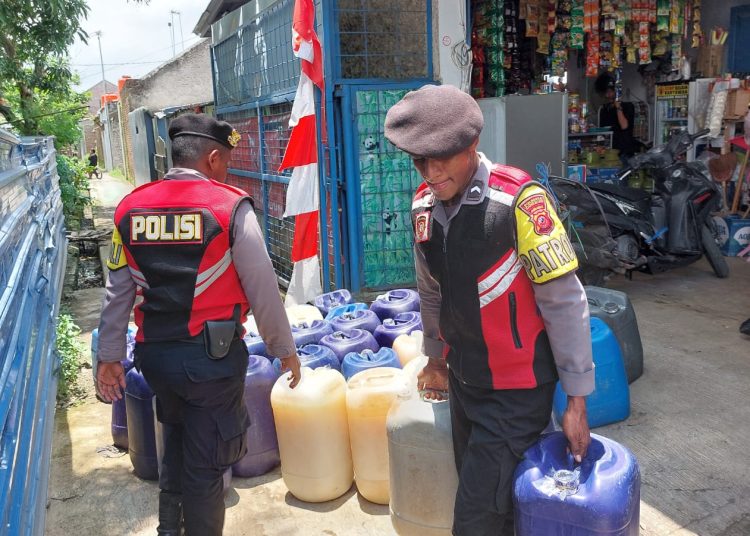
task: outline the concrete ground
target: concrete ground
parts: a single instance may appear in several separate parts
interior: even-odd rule
[[[631,385],[631,417],[624,422],[593,430],[627,445],[639,459],[642,477],[640,526],[642,535],[747,536],[750,532],[750,466],[747,455],[750,433],[746,405],[750,399],[750,338],[739,335],[738,325],[750,315],[750,264],[739,259],[729,259],[732,275],[724,281],[714,277],[705,261],[660,276],[635,275],[634,280],[616,279],[609,286],[628,292],[636,310],[645,353],[645,374]],[[110,407],[94,400],[56,413],[46,535],[95,534],[154,535],[156,525],[157,485],[134,477],[128,456],[105,458],[96,449],[111,444]],[[353,489],[336,501],[320,504],[305,504],[289,495],[277,470],[255,480],[234,478],[226,499],[227,511],[225,534],[254,536],[293,535],[393,535],[387,508],[366,502]],[[86,335],[97,325],[102,289],[74,292],[70,307]],[[97,185],[107,191],[107,182]]]

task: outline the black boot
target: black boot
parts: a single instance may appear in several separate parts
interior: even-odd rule
[[[182,496],[183,495],[163,490],[159,494],[159,510],[158,514],[159,522],[157,529],[157,536],[181,536],[182,532]]]

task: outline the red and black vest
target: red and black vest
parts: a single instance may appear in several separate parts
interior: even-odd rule
[[[529,174],[512,167],[495,165],[491,171],[485,197],[479,204],[463,204],[450,221],[448,232],[434,217],[428,218],[432,226],[428,240],[416,243],[424,255],[431,275],[439,284],[441,293],[440,334],[446,345],[447,359],[450,369],[460,381],[473,386],[495,389],[528,389],[558,379],[552,352],[541,315],[536,305],[532,284],[516,252],[514,207],[516,198],[524,187],[532,184]],[[415,226],[418,214],[423,220],[425,212],[431,213],[437,202],[424,182],[415,193],[411,217]]]
[[[235,306],[240,304],[241,322],[245,320],[249,306],[231,257],[231,231],[235,212],[240,202],[250,198],[239,189],[211,180],[161,180],[138,187],[121,201],[115,212],[115,224],[120,235],[129,270],[143,297],[143,301],[135,307],[135,322],[138,327],[137,341],[142,342],[171,341],[189,339],[201,334],[206,320],[232,320]]]

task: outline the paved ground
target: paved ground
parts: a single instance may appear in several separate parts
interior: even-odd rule
[[[705,262],[655,277],[637,275],[632,282],[621,278],[609,285],[628,292],[636,308],[645,351],[645,374],[631,386],[632,414],[626,422],[594,430],[629,446],[639,459],[642,474],[641,535],[747,536],[750,532],[750,466],[746,452],[750,439],[750,426],[746,406],[750,397],[750,339],[739,334],[738,324],[750,315],[750,264],[729,258],[732,276],[725,280],[716,280]],[[116,534],[143,535],[155,533],[157,485],[135,478],[127,456],[112,459],[100,456],[95,449],[110,444],[109,406],[92,401],[57,413],[54,440],[46,534],[65,536],[72,534]],[[278,470],[258,479],[234,479],[227,497],[226,535],[258,536],[289,535],[393,535],[386,508],[370,504],[351,490],[337,501],[316,505],[298,502],[286,490]],[[70,303],[85,334],[96,326],[101,289],[77,292]]]

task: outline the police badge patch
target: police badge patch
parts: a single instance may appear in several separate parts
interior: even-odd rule
[[[431,234],[432,219],[431,215],[431,211],[424,211],[417,214],[415,220],[415,240],[417,243],[421,243],[429,241]]]
[[[554,221],[550,215],[544,194],[534,194],[525,199],[518,204],[518,208],[526,214],[533,225],[535,233],[539,235],[549,235],[553,230],[555,225]]]

